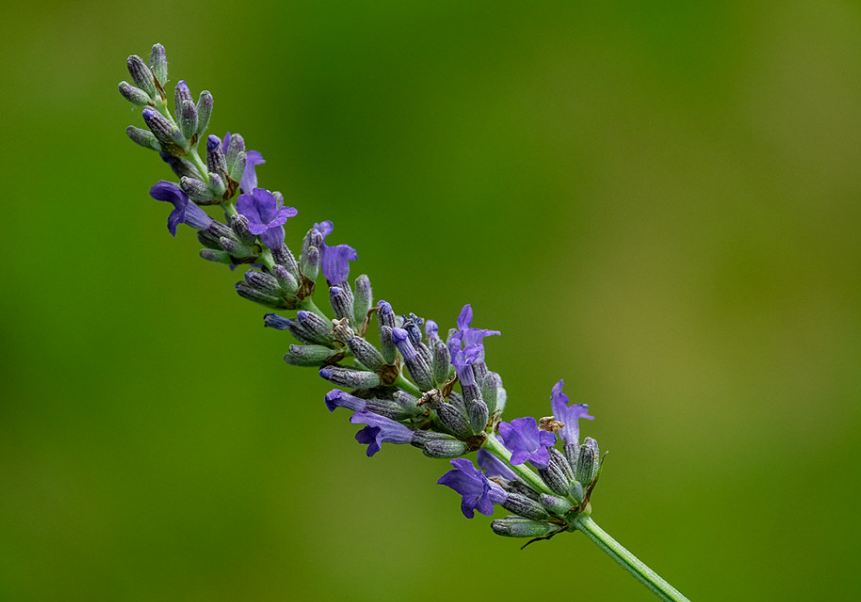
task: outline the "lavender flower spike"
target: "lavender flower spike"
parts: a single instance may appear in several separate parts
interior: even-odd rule
[[[512,420],[510,423],[504,422],[499,423],[499,433],[505,446],[511,453],[511,464],[516,466],[522,464],[528,460],[540,467],[546,467],[550,459],[548,448],[554,445],[556,438],[554,433],[540,430],[534,417],[525,417]]]
[[[354,424],[363,424],[368,425],[357,433],[355,438],[359,443],[368,445],[367,456],[373,456],[381,449],[382,443],[387,442],[401,444],[406,444],[411,442],[413,438],[413,431],[406,426],[391,419],[365,411],[358,411],[349,420]]]
[[[338,387],[324,396],[327,409],[348,409],[351,423],[361,426],[355,437],[370,457],[379,452],[384,443],[409,444],[430,458],[453,458],[450,469],[437,481],[459,493],[464,516],[492,515],[497,504],[512,514],[493,521],[492,528],[498,535],[547,539],[564,532],[582,532],[664,600],[688,602],[686,598],[598,527],[591,517],[593,493],[601,466],[598,442],[589,437],[579,443],[579,419],[592,419],[585,404],[570,404],[561,380],[552,388],[551,403],[556,420],[524,417],[501,423],[507,397],[500,375],[486,366],[484,340],[501,332],[473,327],[473,308],[467,303],[444,341],[437,323],[408,312],[397,314],[386,300],[373,304],[369,277],[359,275],[354,290],[347,278],[357,250],[346,244],[325,244],[334,227],[331,221],[316,222],[304,238],[298,258],[285,243],[285,223],[298,212],[283,205],[283,195],[258,187],[256,167],[265,162],[259,152],[247,149],[244,138],[237,133],[205,137],[213,108],[212,94],[204,91],[195,107],[187,86],[180,79],[173,116],[166,101],[167,59],[161,44],[153,46],[151,68],[135,55],[128,62],[135,85],[120,83],[121,93],[138,107],[150,131],[131,127],[127,130],[134,143],[157,151],[181,182],[159,181],[150,190],[151,197],[174,205],[167,224],[172,235],[181,222],[197,230],[201,258],[236,268],[249,267],[235,289],[242,297],[279,310],[296,311],[293,315],[266,314],[263,325],[291,334],[297,342],[284,357],[288,364],[316,367],[321,377]],[[328,283],[329,301],[335,316],[313,303],[321,269]],[[211,218],[198,204],[220,204],[226,219],[222,222]],[[197,151],[201,141],[206,143],[205,165]],[[477,451],[476,464],[463,456]]]
[[[197,230],[203,230],[209,227],[213,220],[199,207],[187,198],[185,193],[174,183],[162,180],[153,185],[149,194],[156,200],[169,202],[174,205],[174,209],[169,216],[167,226],[171,234],[175,237],[177,227],[181,222]]]
[[[579,418],[594,420],[594,417],[588,414],[588,405],[584,404],[576,404],[568,405],[569,398],[563,391],[564,380],[560,379],[553,387],[551,397],[551,405],[553,413],[555,419],[562,422],[564,426],[561,431],[561,437],[566,444],[572,444],[577,445],[579,440]]]
[[[248,230],[255,235],[259,235],[266,246],[272,249],[280,249],[285,237],[284,225],[288,219],[295,216],[299,213],[295,208],[283,206],[283,201],[281,197],[265,189],[256,188],[249,194],[243,194],[239,196],[236,204],[238,212],[248,219]]]
[[[327,282],[331,284],[340,284],[346,282],[349,276],[349,262],[356,260],[358,257],[357,251],[349,245],[343,244],[332,246],[326,244],[325,239],[333,231],[334,227],[331,221],[327,220],[314,225],[314,229],[320,233],[324,241],[322,247],[322,269]]]
[[[474,511],[477,510],[482,514],[489,516],[493,514],[493,507],[495,503],[501,503],[506,499],[506,494],[499,485],[488,480],[486,476],[477,469],[470,460],[463,458],[457,458],[450,461],[455,470],[450,470],[439,479],[438,483],[449,487],[462,496],[461,509],[464,515],[470,519],[474,517]]]

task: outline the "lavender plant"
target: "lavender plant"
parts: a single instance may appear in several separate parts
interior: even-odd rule
[[[579,530],[662,599],[680,601],[686,598],[604,531],[592,519],[591,499],[603,465],[597,440],[580,435],[580,419],[593,420],[585,404],[570,404],[561,380],[553,386],[550,397],[552,416],[540,418],[524,417],[503,421],[507,398],[502,379],[486,362],[484,340],[501,332],[473,326],[473,309],[466,304],[444,340],[436,323],[411,313],[399,314],[384,299],[374,303],[370,279],[365,274],[349,282],[350,263],[358,258],[356,250],[347,244],[329,244],[333,229],[332,221],[317,222],[304,236],[298,258],[285,243],[285,225],[298,211],[285,205],[282,193],[258,186],[256,168],[265,162],[260,152],[248,149],[241,134],[209,135],[205,137],[205,160],[197,149],[207,133],[214,102],[209,91],[201,92],[196,102],[184,80],[175,83],[173,112],[167,95],[168,67],[164,46],[155,44],[148,63],[136,55],[127,59],[132,82],[120,82],[119,92],[139,108],[146,129],[129,125],[126,133],[136,144],[156,152],[173,171],[176,181],[159,181],[149,190],[152,198],[172,204],[166,227],[174,236],[180,223],[196,230],[202,259],[246,270],[235,288],[238,295],[281,313],[265,313],[264,326],[289,332],[296,341],[283,358],[291,365],[317,368],[321,377],[336,386],[324,398],[330,412],[341,408],[351,413],[350,422],[362,427],[355,436],[370,457],[379,452],[384,443],[412,445],[428,457],[450,459],[451,469],[437,481],[461,496],[461,511],[470,520],[476,511],[489,517],[499,505],[511,514],[491,521],[494,534],[528,539],[527,544]],[[322,271],[332,316],[320,309],[312,299]],[[207,205],[220,207],[224,219],[212,218],[204,209]],[[477,466],[465,456],[475,453]]]

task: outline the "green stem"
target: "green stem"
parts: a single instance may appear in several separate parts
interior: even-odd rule
[[[311,297],[305,297],[301,302],[301,308],[316,314],[324,319],[328,322],[332,320],[316,305]]]
[[[187,156],[191,159],[191,161],[200,173],[202,178],[205,183],[209,183],[209,174],[208,169],[200,156],[196,147],[192,147],[189,152]]]
[[[537,491],[551,495],[555,495],[553,491],[549,488],[539,476],[525,464],[516,465],[512,465],[510,461],[511,454],[498,439],[493,433],[489,433],[483,447],[510,466],[512,470]]]
[[[581,514],[574,520],[574,525],[614,560],[654,593],[663,600],[675,602],[690,602],[687,598],[625,548],[611,536],[597,525],[591,517]]]
[[[397,378],[393,384],[407,391],[417,397],[422,397],[422,391],[413,383],[402,374],[399,374]]]

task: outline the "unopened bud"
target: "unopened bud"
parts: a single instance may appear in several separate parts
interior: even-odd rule
[[[367,275],[360,275],[355,281],[354,316],[354,324],[360,328],[365,321],[373,303],[373,297],[371,283]]]
[[[491,526],[494,532],[498,535],[513,537],[546,537],[559,531],[561,527],[550,523],[537,521],[518,517],[506,517],[501,519],[496,519],[492,521]]]
[[[232,264],[232,260],[230,254],[225,251],[206,248],[205,249],[201,249],[199,253],[200,257],[208,261],[230,265]]]
[[[540,500],[543,506],[551,513],[557,516],[563,516],[569,512],[573,508],[573,504],[568,500],[566,498],[547,494],[540,494]]]
[[[150,105],[152,101],[148,94],[143,90],[132,85],[125,81],[121,81],[118,87],[120,94],[128,101],[138,106],[143,106]]]
[[[205,132],[208,126],[210,120],[213,107],[213,98],[210,92],[205,90],[201,92],[197,105],[198,120],[197,135],[199,139]]]
[[[161,43],[155,43],[152,48],[149,62],[149,66],[154,76],[163,87],[166,85],[168,76],[168,65],[165,48]]]
[[[422,447],[423,451],[425,455],[434,458],[452,458],[462,455],[467,452],[467,444],[462,441],[455,439],[433,439],[425,442]]]
[[[290,345],[288,352],[284,356],[284,361],[289,364],[299,366],[320,366],[330,362],[342,354],[342,353],[325,346],[319,345]]]
[[[509,493],[501,505],[508,510],[523,517],[541,521],[550,517],[542,505],[529,497],[515,493]]]
[[[150,69],[138,55],[130,55],[127,60],[127,64],[128,70],[136,86],[141,89],[152,98],[156,98],[157,91],[153,74]]]
[[[379,351],[369,342],[363,338],[358,336],[353,336],[348,339],[347,344],[354,357],[364,366],[371,370],[377,371],[384,366],[386,362]]]
[[[149,131],[129,125],[126,129],[126,133],[131,140],[142,147],[157,151],[161,151],[161,146],[155,136]]]
[[[328,366],[320,369],[320,376],[325,379],[337,385],[353,389],[370,389],[380,385],[380,378],[376,373],[335,366]]]
[[[181,105],[177,108],[179,125],[184,137],[190,141],[194,140],[196,135],[198,118],[197,111],[195,105],[190,99],[186,101],[182,101]]]

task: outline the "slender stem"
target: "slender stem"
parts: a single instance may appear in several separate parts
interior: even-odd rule
[[[574,521],[576,528],[582,532],[620,565],[627,570],[637,579],[663,600],[674,602],[690,602],[687,598],[625,548],[611,536],[597,525],[591,517],[580,514]]]
[[[324,319],[328,322],[332,321],[315,303],[310,296],[302,299],[300,306],[301,308],[316,314]]]
[[[401,373],[397,378],[393,384],[396,386],[401,388],[414,395],[414,396],[421,397],[422,391],[413,383],[408,379]]]
[[[544,482],[540,477],[525,464],[515,465],[510,463],[511,454],[498,439],[493,433],[489,433],[485,442],[484,447],[491,453],[510,466],[513,471],[536,490],[547,494],[554,495],[554,493]]]

